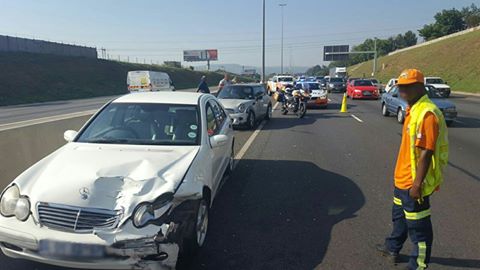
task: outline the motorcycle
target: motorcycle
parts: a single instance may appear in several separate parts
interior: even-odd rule
[[[309,93],[301,89],[286,88],[282,96],[282,109],[281,111],[283,115],[289,114],[287,112],[292,112],[296,114],[298,118],[302,118],[305,116],[307,109],[307,102],[310,98]]]

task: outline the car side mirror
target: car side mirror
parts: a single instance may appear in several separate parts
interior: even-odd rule
[[[212,147],[212,148],[216,148],[225,145],[228,141],[228,136],[219,134],[221,135],[215,135],[211,137],[210,138],[210,143]]]
[[[74,130],[68,130],[64,132],[64,139],[68,142],[72,142],[78,134],[78,132]]]
[[[448,85],[448,82],[446,81],[443,83]]]

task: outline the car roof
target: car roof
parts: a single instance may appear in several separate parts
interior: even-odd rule
[[[229,87],[242,86],[248,86],[252,87],[257,86],[262,86],[263,88],[263,84],[257,83],[243,83],[239,84],[234,84],[228,85]]]
[[[199,98],[203,95],[207,94],[188,92],[182,92],[160,91],[156,92],[147,92],[131,93],[120,97],[114,100],[113,103],[148,103],[171,104],[194,105],[198,104]]]

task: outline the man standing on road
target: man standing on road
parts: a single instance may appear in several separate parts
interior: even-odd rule
[[[232,84],[230,80],[229,81],[229,77],[228,74],[225,74],[223,79],[219,82],[218,91],[219,92],[225,87],[230,85]]]
[[[395,186],[392,212],[393,230],[390,236],[386,238],[385,244],[378,245],[377,249],[387,256],[396,264],[398,260],[399,253],[408,235],[415,246],[406,269],[426,269],[430,259],[433,239],[429,199],[433,192],[437,190],[443,181],[442,169],[448,163],[448,135],[445,121],[442,113],[432,101],[428,98],[424,84],[424,75],[418,70],[410,69],[403,71],[398,79],[398,84],[400,97],[408,102],[408,106],[402,134],[402,139],[394,175]]]
[[[197,92],[206,93],[210,93],[210,91],[208,85],[206,81],[206,76],[202,76],[201,79],[201,81],[198,87]]]

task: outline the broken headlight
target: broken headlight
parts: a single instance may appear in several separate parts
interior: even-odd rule
[[[142,203],[137,206],[133,213],[132,218],[133,225],[138,228],[144,227],[150,223],[162,217],[171,208],[172,204],[173,197],[173,193],[165,193],[154,201],[153,203],[147,202]]]

